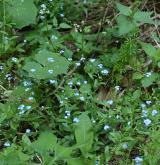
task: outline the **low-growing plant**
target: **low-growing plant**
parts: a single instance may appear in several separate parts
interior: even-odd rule
[[[108,0],[69,1],[59,0],[0,0],[0,61],[0,140],[1,151],[0,154],[0,165],[91,165],[105,165],[110,164],[117,165],[134,164],[158,165],[160,161],[159,154],[159,139],[160,135],[159,131],[160,109],[159,105],[160,89],[160,76],[159,72],[160,66],[160,56],[159,23],[157,11],[155,2],[153,9],[146,6],[150,2],[137,1],[128,3]]]

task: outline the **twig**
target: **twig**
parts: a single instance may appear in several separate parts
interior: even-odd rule
[[[43,163],[42,159],[41,159],[37,153],[36,152],[36,156],[40,162],[41,163]]]
[[[101,20],[99,28],[97,34],[97,44],[98,44],[100,33],[100,32],[102,28],[103,23],[104,24],[106,16],[108,11],[108,8],[107,5],[102,19]]]
[[[5,91],[7,91],[6,87],[5,89],[1,84],[0,87],[1,88]]]
[[[4,48],[4,52],[5,50],[5,41],[4,43],[5,38],[5,34],[6,28],[5,29],[6,21],[6,11],[5,4],[5,0],[3,0],[3,32],[4,30],[3,36],[3,40],[4,46],[3,44]]]
[[[72,75],[77,68],[77,67],[76,65],[73,69],[68,72],[66,76],[64,76],[64,77],[59,85],[55,90],[54,93],[56,93],[57,92],[60,87],[61,89],[61,87],[64,83],[66,79]]]

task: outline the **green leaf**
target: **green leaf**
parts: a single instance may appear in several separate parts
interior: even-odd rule
[[[141,80],[142,86],[146,88],[147,87],[151,86],[156,80],[157,78],[157,74],[151,73],[153,74],[149,77],[146,77]]]
[[[158,36],[156,32],[151,32],[151,37],[156,41],[159,43],[160,43],[160,36]]]
[[[155,47],[148,43],[141,42],[142,49],[144,50],[146,54],[152,58],[154,58],[156,53],[156,48]]]
[[[84,158],[73,158],[66,161],[69,163],[67,164],[72,165],[91,165],[95,164],[95,160],[87,160]]]
[[[56,136],[49,132],[44,132],[41,134],[40,135],[37,140],[32,143],[32,148],[37,152],[42,154],[48,151],[53,151],[57,143],[57,139]]]
[[[3,157],[1,152],[0,159],[0,165],[12,165],[10,164],[15,165],[25,165],[29,164],[25,161],[27,161],[31,158],[26,154],[24,154],[21,150],[19,146],[19,148],[13,145],[14,146],[9,147],[11,148],[6,148],[3,154]]]
[[[70,147],[67,147],[61,146],[57,144],[55,148],[55,160],[61,160],[66,159],[71,157],[72,149],[74,148]]]
[[[31,142],[27,135],[25,133],[22,137],[22,142],[27,145],[30,145],[31,143]]]
[[[49,79],[57,76],[58,75],[62,74],[66,74],[69,66],[69,62],[67,61],[65,57],[64,58],[61,54],[55,53],[53,53],[49,51],[45,50],[41,50],[37,55],[36,53],[34,60],[36,61],[32,61],[26,62],[25,66],[22,68],[25,70],[29,73],[29,77],[32,77],[38,79]],[[50,73],[47,71],[52,70],[53,73]],[[34,72],[32,71],[33,69],[35,70]]]
[[[27,62],[23,68],[25,70],[29,73],[29,77],[31,77],[39,79],[43,79],[45,77],[42,75],[47,75],[43,72],[43,68],[39,63],[33,62]],[[36,71],[34,72],[30,71],[33,69]]]
[[[120,12],[120,13],[124,15],[129,16],[132,14],[132,10],[130,8],[119,3],[116,3],[117,8]]]
[[[65,29],[70,29],[73,28],[69,25],[65,23],[61,23],[59,26],[60,28]]]
[[[146,12],[138,11],[134,14],[133,18],[135,18],[133,19],[139,22],[151,24],[154,24],[154,22],[152,18],[151,17],[152,12]]]
[[[14,0],[10,2],[12,3],[8,5],[7,9],[8,13],[12,18],[13,23],[17,24],[16,25],[16,28],[19,28],[20,29],[31,24],[35,24],[36,22],[37,9],[35,5],[34,4],[33,0]]]
[[[154,57],[154,58],[156,62],[159,61],[160,61],[160,48],[158,48]]]
[[[133,73],[133,78],[134,80],[138,80],[142,78],[143,76],[140,72],[137,72]]]
[[[85,85],[81,85],[80,89],[79,89],[81,93],[88,94],[92,93],[91,92],[91,86],[88,84],[83,84]]]
[[[8,119],[13,118],[14,114],[14,113],[13,109],[15,109],[8,104],[4,104],[0,103],[0,123],[1,125],[4,121],[4,120]]]
[[[135,29],[136,25],[132,22],[125,16],[123,15],[121,15],[117,17],[117,21],[119,30],[119,35],[123,35],[128,33]]]
[[[53,26],[57,27],[58,26],[58,22],[55,16],[53,19]]]
[[[79,117],[79,121],[76,125],[75,132],[75,136],[77,143],[78,146],[83,154],[85,154],[89,152],[91,150],[93,142],[93,136],[92,125],[89,117],[84,113]]]
[[[111,158],[111,154],[109,150],[109,147],[107,145],[105,148],[105,160],[107,164],[108,162]]]
[[[74,164],[79,165],[84,165],[85,163],[83,159],[78,158],[74,158],[66,161],[69,163],[67,164],[72,165],[76,165]]]

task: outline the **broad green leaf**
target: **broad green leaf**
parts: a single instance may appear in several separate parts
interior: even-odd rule
[[[91,86],[88,84],[84,84],[86,85],[82,85],[80,88],[80,92],[86,94],[90,94],[91,92]]]
[[[146,77],[141,80],[142,86],[146,88],[147,87],[151,86],[156,80],[157,78],[157,74],[155,74],[153,73],[150,77]]]
[[[160,61],[160,48],[158,48],[155,55],[155,59],[156,63],[158,61]]]
[[[158,54],[156,57],[157,52],[158,53],[155,47],[153,46],[149,43],[147,43],[141,42],[142,49],[143,49],[148,56],[157,61],[158,59],[157,60],[158,56]],[[160,57],[159,56],[159,58],[160,58]]]
[[[156,41],[159,43],[160,43],[160,36],[158,36],[156,32],[151,32],[151,37]]]
[[[70,147],[67,147],[61,146],[57,144],[55,148],[55,157],[54,155],[56,161],[57,160],[62,160],[66,159],[71,158],[72,149],[74,148]]]
[[[7,119],[13,118],[14,114],[14,113],[13,109],[15,109],[8,104],[4,104],[0,103],[0,124],[3,123],[4,120]]]
[[[57,27],[58,26],[58,22],[55,16],[53,19],[53,26]]]
[[[60,28],[65,29],[70,29],[73,28],[69,25],[65,23],[61,23],[59,26]]]
[[[20,150],[19,150],[14,147],[10,147],[10,148],[5,149],[5,152],[2,158],[0,154],[0,165],[23,165],[21,164],[26,165],[29,164],[25,161],[28,161],[30,157],[26,154],[25,154]]]
[[[77,158],[74,158],[67,160],[68,164],[71,165],[84,165],[85,163],[83,159]]]
[[[116,3],[117,7],[117,8],[120,12],[120,13],[124,15],[129,16],[132,14],[132,10],[130,8],[119,3]]]
[[[149,43],[147,43],[141,42],[142,47],[146,54],[150,56],[151,57],[153,57],[156,53],[156,48]]]
[[[7,118],[7,114],[3,113],[2,113],[0,117],[0,123],[4,123],[2,122]]]
[[[126,16],[122,15],[121,15],[117,17],[117,21],[119,30],[119,35],[123,35],[128,33],[135,29],[135,27],[136,27],[134,23],[129,20]]]
[[[31,143],[31,142],[27,135],[25,133],[22,137],[22,142],[26,145],[30,145]]]
[[[57,76],[58,75],[62,74],[66,74],[69,66],[69,62],[67,61],[65,57],[64,58],[61,54],[55,53],[53,53],[49,51],[45,50],[41,50],[40,52],[36,54],[34,60],[36,61],[27,62],[23,68],[25,70],[29,73],[29,77],[32,77],[38,79],[49,79]],[[51,71],[53,72],[48,72]]]
[[[133,19],[139,22],[151,24],[154,24],[154,22],[151,17],[152,12],[146,12],[138,11],[134,14],[133,18],[135,18]]]
[[[94,165],[95,164],[95,160],[94,159],[92,160],[87,160],[84,158],[73,158],[66,161],[69,163],[67,164],[72,165]]]
[[[79,117],[79,121],[76,125],[75,132],[75,136],[77,143],[77,145],[80,149],[83,154],[85,154],[91,150],[93,142],[93,134],[91,121],[89,117],[84,113]]]
[[[34,1],[32,0],[13,0],[10,2],[12,3],[8,5],[7,9],[8,13],[12,18],[12,22],[16,24],[15,26],[20,29],[31,24],[35,24],[36,20],[37,10],[36,6],[34,5]]]
[[[43,79],[44,77],[47,78],[45,76],[47,75],[43,73],[43,68],[39,63],[33,62],[27,62],[25,66],[22,68],[25,70],[29,73],[29,77],[31,77],[39,79]],[[36,71],[31,71],[34,70]]]
[[[134,80],[138,80],[142,78],[143,76],[140,72],[137,72],[133,73],[133,78]]]
[[[37,152],[42,154],[48,151],[53,151],[55,147],[57,144],[57,140],[56,136],[49,132],[45,132],[41,134],[40,135],[37,140],[32,143],[32,148]]]
[[[108,162],[111,158],[111,154],[109,150],[109,147],[107,145],[105,148],[105,160],[107,164]]]

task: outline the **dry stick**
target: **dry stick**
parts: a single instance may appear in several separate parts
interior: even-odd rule
[[[158,27],[155,23],[155,29],[157,32],[160,37],[160,32],[158,31]],[[156,11],[155,2],[153,0],[154,12],[156,16]],[[154,39],[155,43],[156,43],[158,48],[160,48],[160,44]],[[157,17],[160,17],[158,14]]]
[[[98,44],[100,33],[100,32],[102,28],[103,23],[104,24],[106,16],[108,11],[108,7],[106,6],[105,12],[102,19],[101,20],[99,28],[97,34],[97,44]]]
[[[142,5],[141,9],[142,11],[145,7],[148,1],[149,0],[147,0],[143,3],[143,7]]]
[[[5,89],[1,84],[0,87],[1,88],[5,91],[7,91],[6,87]]]
[[[60,89],[62,87],[68,77],[69,77],[74,73],[77,68],[77,67],[76,65],[73,69],[68,72],[66,76],[64,76],[64,77],[56,89],[47,96],[51,96],[57,92],[59,88]],[[43,101],[42,100],[42,102],[43,102]]]
[[[67,78],[71,76],[77,68],[77,67],[76,65],[73,69],[68,72],[66,76],[64,76],[64,77],[59,85],[55,90],[54,93],[56,93],[59,88],[61,88]]]
[[[36,156],[40,162],[41,163],[43,163],[42,159],[41,159],[37,153],[36,152]]]

